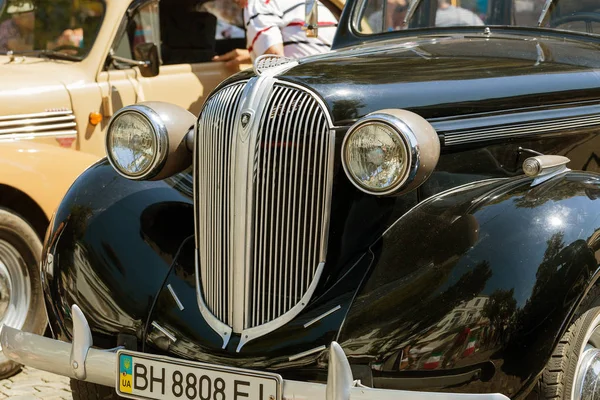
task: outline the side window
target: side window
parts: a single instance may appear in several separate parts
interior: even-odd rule
[[[137,13],[133,16],[130,30],[133,30],[133,37],[132,44],[134,50],[138,44],[149,43],[154,43],[160,46],[160,38],[159,9],[158,2],[153,2],[138,9]]]
[[[145,43],[154,43],[158,45],[159,49],[159,57],[160,55],[160,35],[159,12],[158,2],[152,2],[137,9],[135,14],[131,17],[125,17],[118,35],[112,47],[113,52],[117,56],[136,60],[140,59],[137,55],[135,50],[138,45]],[[126,65],[112,65],[113,68],[131,68]]]

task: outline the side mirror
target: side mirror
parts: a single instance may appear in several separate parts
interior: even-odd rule
[[[157,76],[159,73],[160,61],[157,46],[153,43],[143,43],[137,45],[134,49],[135,56],[138,60],[129,59],[124,57],[116,56],[112,50],[110,51],[109,56],[112,63],[116,62],[139,67],[143,77],[150,77]]]
[[[146,65],[140,66],[140,70],[143,77],[151,77],[159,75],[159,68],[160,62],[157,45],[151,42],[149,43],[142,43],[137,45],[134,50],[135,57],[140,60],[144,60],[145,64]]]
[[[302,29],[306,31],[306,37],[318,37],[318,0],[305,0],[305,23]]]

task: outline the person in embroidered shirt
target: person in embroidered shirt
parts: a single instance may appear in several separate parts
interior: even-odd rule
[[[323,5],[319,2],[319,29],[317,38],[307,37],[303,29],[305,14],[305,0],[247,0],[247,4],[244,8],[244,17],[247,33],[247,46],[252,60],[261,55],[266,54],[280,55],[292,58],[296,58],[323,53],[329,51],[335,34],[337,21],[332,13]]]

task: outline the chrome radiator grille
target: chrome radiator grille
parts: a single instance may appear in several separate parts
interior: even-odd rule
[[[293,317],[306,305],[316,285],[324,264],[331,188],[334,136],[325,108],[311,93],[290,84],[271,81],[267,91],[251,81],[227,86],[209,98],[199,118],[196,142],[196,212],[200,308],[206,307],[215,318],[243,335],[242,342],[267,333]],[[259,104],[245,104],[247,98],[258,98]],[[240,216],[240,196],[244,198],[244,215]],[[261,98],[253,90],[266,92]],[[244,256],[240,257],[240,247]]]
[[[299,303],[313,279],[319,263],[324,261],[322,245],[325,224],[328,163],[330,147],[328,122],[322,109],[310,94],[291,87],[276,85],[264,113],[257,142],[255,157],[254,204],[253,210],[254,224],[253,267],[251,277],[251,300],[249,327],[263,324],[280,316]]]
[[[229,184],[232,142],[234,137],[234,127],[244,84],[240,83],[226,88],[210,99],[202,112],[202,123],[198,124],[196,165],[197,203],[197,223],[199,231],[198,240],[200,271],[204,300],[215,317],[227,324],[231,324],[231,293],[229,289],[231,283],[229,250],[230,242],[230,218],[228,206],[230,202],[230,188]]]
[[[75,117],[71,111],[54,111],[50,112],[5,116],[0,116],[0,139],[8,139],[19,138],[25,136],[31,136],[42,137],[47,136],[68,137],[77,135]]]

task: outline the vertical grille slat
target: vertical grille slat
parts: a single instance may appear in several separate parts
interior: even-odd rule
[[[199,292],[213,316],[227,325],[232,326],[235,313],[244,312],[243,330],[247,330],[264,325],[286,314],[302,301],[315,279],[318,268],[324,261],[323,244],[326,240],[328,200],[331,189],[328,172],[333,149],[330,145],[333,133],[324,108],[310,92],[282,81],[274,83],[264,103],[255,116],[256,123],[251,124],[250,139],[240,137],[242,130],[238,124],[245,110],[240,109],[244,90],[255,90],[244,81],[224,87],[208,99],[198,121],[196,193],[200,284]],[[231,197],[231,191],[240,175],[233,175],[237,164],[236,147],[240,140],[251,141],[247,173],[248,201],[246,220],[249,231],[243,234],[232,228],[240,218],[234,212],[235,199]],[[231,249],[240,245],[240,237],[249,257],[233,262]],[[245,283],[235,282],[232,277],[241,265],[244,269]],[[244,310],[240,310],[239,296],[234,311],[233,292],[244,297]]]

